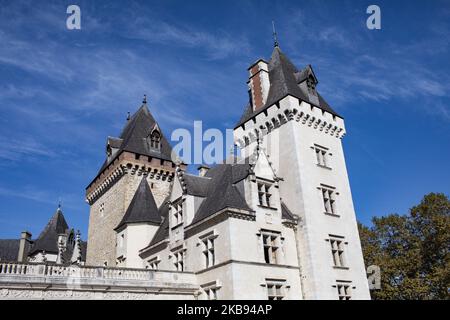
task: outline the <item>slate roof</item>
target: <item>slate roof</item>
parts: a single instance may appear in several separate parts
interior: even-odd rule
[[[16,262],[18,258],[19,245],[20,241],[19,239],[0,239],[0,261],[5,262]]]
[[[249,173],[250,164],[219,164],[208,170],[205,176],[201,177],[184,173],[184,180],[186,184],[188,194],[205,198],[195,214],[192,224],[200,221],[208,217],[225,208],[233,208],[252,211],[246,202],[241,192],[235,184],[247,177]],[[159,210],[161,216],[163,220],[159,228],[148,246],[154,245],[169,237],[169,204],[166,200]]]
[[[208,187],[206,199],[202,202],[195,215],[192,224],[193,224],[202,220],[225,208],[233,208],[251,211],[243,196],[235,184],[248,176],[250,166],[247,164],[220,164],[210,169],[205,176],[212,179]]]
[[[246,107],[242,116],[236,125],[235,128],[240,126],[253,117],[262,112],[269,107],[289,95],[293,96],[301,100],[312,104],[332,114],[340,117],[318,93],[319,105],[314,104],[309,100],[307,92],[303,92],[299,85],[301,82],[305,81],[308,69],[312,70],[310,66],[307,66],[304,70],[298,71],[297,69],[292,63],[282,52],[280,48],[276,46],[273,51],[271,58],[268,64],[269,73],[270,87],[267,99],[265,105],[254,112],[250,104]]]
[[[30,254],[33,254],[37,252],[46,251],[46,253],[58,253],[57,240],[58,242],[58,234],[68,233],[69,229],[68,225],[66,221],[60,207],[57,210],[39,236],[35,241],[31,249]]]
[[[290,220],[294,221],[296,220],[294,216],[290,210],[288,208],[283,201],[281,203],[282,219]]]
[[[108,137],[108,141],[112,147],[119,149],[111,159],[106,159],[102,165],[97,175],[93,180],[94,181],[108,165],[114,161],[123,151],[127,151],[141,155],[148,156],[164,160],[171,160],[171,156],[172,148],[159,127],[149,110],[145,102],[132,117],[127,122],[119,138]],[[150,148],[147,138],[157,126],[161,136],[161,146],[160,150]]]
[[[197,176],[185,173],[184,175],[183,175],[186,186],[186,190],[187,194],[200,197],[206,197],[209,184],[210,184],[211,178]]]
[[[160,208],[160,212],[162,220],[161,226],[158,229],[150,243],[149,246],[151,246],[160,242],[169,237],[169,204],[166,200],[166,202],[164,202]]]
[[[144,222],[149,223],[153,223],[159,225],[161,222],[161,216],[152,193],[148,184],[145,175],[141,181],[136,191],[124,216],[119,224],[115,229],[116,230],[126,224],[133,223],[140,223]]]

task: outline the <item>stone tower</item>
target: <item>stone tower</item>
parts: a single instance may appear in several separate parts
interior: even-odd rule
[[[116,230],[123,221],[125,215],[140,184],[144,185],[142,181],[144,178],[152,194],[156,205],[160,206],[163,201],[169,194],[175,170],[175,165],[171,159],[171,147],[148,108],[146,98],[144,98],[143,104],[133,116],[127,118],[127,122],[119,138],[108,137],[106,147],[106,159],[98,173],[86,189],[86,200],[90,206],[90,212],[88,238],[87,265],[103,265],[114,266],[118,265],[117,256],[117,234]]]
[[[249,93],[250,101],[243,115],[234,130],[235,143],[239,146],[244,157],[252,154],[257,146],[263,148],[281,180],[279,190],[282,200],[299,219],[297,231],[298,253],[301,269],[300,273],[302,288],[302,295],[304,299],[354,299],[369,299],[370,297],[352,198],[341,140],[345,132],[344,119],[330,107],[316,89],[318,81],[310,64],[300,71],[293,65],[276,44],[269,62],[261,59],[249,67]]]

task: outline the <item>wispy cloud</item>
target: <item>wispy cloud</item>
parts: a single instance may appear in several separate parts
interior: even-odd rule
[[[38,142],[28,138],[28,140],[20,140],[12,139],[5,137],[0,137],[0,159],[6,160],[15,161],[22,159],[25,157],[29,158],[44,157],[54,157],[56,154],[50,149]]]
[[[319,75],[320,84],[318,88],[330,103],[340,109],[354,103],[371,101],[375,102],[400,101],[408,101],[412,99],[423,99],[423,107],[428,99],[437,100],[450,97],[450,75],[444,70],[435,69],[431,70],[425,67],[425,62],[429,61],[431,55],[448,52],[450,40],[447,35],[450,29],[449,23],[436,22],[428,26],[428,37],[407,45],[388,40],[381,46],[364,27],[356,18],[352,29],[341,20],[329,21],[328,16],[322,14],[311,14],[317,12],[310,10],[307,15],[300,10],[293,14],[286,32],[291,40],[288,46],[295,56],[299,66],[311,63]],[[450,107],[441,101],[440,107],[436,109],[444,116],[450,112]],[[320,4],[315,9],[320,10]]]

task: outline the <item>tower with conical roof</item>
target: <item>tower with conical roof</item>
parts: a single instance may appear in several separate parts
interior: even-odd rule
[[[142,218],[150,221],[139,221],[145,223],[150,222],[154,212],[135,212],[139,209],[144,211],[148,208],[132,208],[134,197],[147,197],[150,190],[152,201],[152,206],[158,207],[168,195],[176,166],[171,159],[172,148],[149,110],[145,96],[141,106],[132,116],[128,116],[125,126],[119,137],[107,137],[105,160],[98,173],[86,189],[86,200],[90,206],[87,260],[88,265],[101,265],[116,266],[120,261],[117,250],[118,242],[121,242],[118,232],[123,231],[126,226],[133,223],[137,223],[136,219]]]
[[[276,41],[270,61],[260,59],[249,67],[249,79],[248,83],[250,100],[234,130],[235,143],[239,146],[244,158],[252,154],[257,147],[263,147],[280,180],[279,190],[282,200],[299,219],[297,230],[298,254],[303,299],[346,299],[351,296],[353,300],[370,298],[360,241],[341,139],[346,132],[343,118],[331,108],[317,90],[318,81],[311,65],[299,69],[286,57]]]

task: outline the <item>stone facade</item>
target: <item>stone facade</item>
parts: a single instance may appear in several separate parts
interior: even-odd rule
[[[275,105],[267,109],[267,113],[262,113],[257,116],[255,121],[249,121],[235,130],[236,141],[241,145],[243,154],[251,154],[257,145],[257,137],[261,137],[261,143],[267,151],[275,170],[282,179],[280,183],[280,196],[290,209],[301,217],[298,229],[299,249],[301,264],[304,294],[306,299],[336,299],[336,282],[342,281],[351,285],[353,298],[366,299],[370,298],[365,270],[345,162],[341,139],[345,132],[344,121],[296,98],[288,96]],[[345,244],[346,266],[342,267],[333,266],[329,237],[341,237]],[[336,194],[335,213],[325,213],[321,188],[324,186],[332,188]],[[317,163],[316,147],[326,151],[327,165],[321,165]]]
[[[115,229],[121,220],[133,197],[139,183],[144,174],[147,178],[148,182],[151,188],[156,202],[159,206],[169,194],[174,173],[174,169],[170,162],[165,162],[162,166],[157,159],[148,160],[148,157],[143,157],[137,160],[134,154],[125,152],[111,165],[112,167],[105,170],[87,189],[87,200],[90,205],[90,212],[88,238],[87,265],[101,265],[116,266],[116,234]]]

